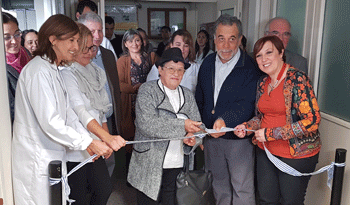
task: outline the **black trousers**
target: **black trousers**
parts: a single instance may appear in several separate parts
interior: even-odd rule
[[[85,165],[68,177],[69,185],[71,189],[70,199],[75,199],[74,205],[105,205],[112,191],[112,186],[111,179],[109,175],[105,160],[100,157],[99,159],[92,163],[89,163]],[[68,172],[74,168],[74,167],[80,163],[77,162],[67,162],[67,170]]]
[[[177,204],[176,195],[176,178],[183,168],[176,168],[172,169],[163,169],[162,181],[160,193],[157,201],[155,201],[150,198],[143,193],[139,191],[137,193],[137,204],[140,205],[156,205],[160,204],[165,205],[175,205]]]
[[[276,205],[280,204],[287,205],[303,205],[309,180],[310,180],[311,176],[295,177],[282,172],[275,167],[269,160],[264,150],[258,148],[256,149],[257,163],[257,181],[259,200],[259,205]],[[317,155],[307,158],[299,159],[291,159],[279,157],[278,158],[295,169],[302,173],[310,173],[314,171],[318,160],[319,154],[315,154]]]

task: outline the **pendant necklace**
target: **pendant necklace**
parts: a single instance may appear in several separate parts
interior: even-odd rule
[[[281,79],[284,72],[286,68],[287,64],[285,63],[284,63],[278,75],[277,80],[274,85],[271,85],[271,83],[269,83],[270,88],[271,88],[270,92],[275,89],[275,88]],[[270,77],[270,81],[272,81],[271,79]]]

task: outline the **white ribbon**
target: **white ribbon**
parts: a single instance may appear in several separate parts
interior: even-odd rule
[[[187,139],[195,137],[202,138],[203,138],[209,133],[202,133],[198,134],[194,134],[193,136],[183,137],[178,138],[164,139],[147,140],[135,141],[127,141],[126,143],[127,145],[130,144],[144,143],[159,142],[165,141],[176,140],[180,140]]]
[[[270,153],[268,149],[265,146],[264,141],[263,143],[264,149],[270,161],[281,171],[287,174],[294,176],[307,176],[316,175],[324,172],[327,171],[328,177],[327,181],[327,185],[331,190],[331,182],[333,178],[334,172],[334,166],[341,167],[345,167],[347,163],[337,163],[333,162],[329,165],[325,166],[314,172],[310,173],[302,173],[293,168]],[[219,131],[217,131],[213,129],[206,129],[207,132],[210,133],[227,132],[234,131],[237,129],[224,127]],[[256,130],[245,129],[245,131],[250,131],[255,132]]]
[[[268,158],[279,170],[287,174],[294,176],[307,176],[316,175],[322,173],[326,171],[328,172],[328,176],[327,185],[331,190],[331,181],[333,177],[334,171],[334,166],[341,167],[343,167],[347,164],[345,163],[337,163],[333,162],[329,165],[325,166],[314,172],[310,173],[302,173],[298,171],[284,162],[279,159],[270,153],[268,149],[265,146],[264,142],[263,141],[263,145]]]
[[[279,170],[287,174],[294,176],[305,176],[316,175],[322,173],[326,171],[328,172],[328,177],[327,184],[330,189],[331,187],[331,181],[333,177],[334,171],[334,166],[341,167],[346,166],[346,163],[337,163],[333,162],[329,165],[325,166],[314,172],[310,173],[301,173],[292,167],[282,161],[270,153],[268,149],[266,148],[264,142],[263,145],[268,158]],[[99,155],[95,154],[79,164],[75,167],[66,175],[59,178],[49,178],[50,182],[50,186],[57,184],[62,182],[65,190],[66,199],[70,204],[76,201],[69,198],[70,192],[70,188],[67,179],[69,176],[82,167],[86,164],[92,161],[92,160]],[[125,143],[127,144],[145,143],[156,142],[166,141],[173,140],[181,140],[196,137],[200,138],[204,138],[208,134],[224,132],[228,132],[235,131],[235,128],[231,128],[223,127],[219,132],[214,129],[205,129],[206,133],[199,133],[192,136],[178,138],[168,139],[143,140],[141,141],[129,141]],[[254,130],[244,129],[247,131],[256,131]],[[192,152],[193,148],[191,151]]]
[[[66,199],[69,203],[70,204],[76,201],[72,199],[69,199],[70,191],[70,189],[67,178],[76,171],[82,167],[86,164],[92,161],[92,159],[93,159],[99,155],[96,154],[92,156],[91,156],[87,159],[79,164],[71,170],[68,174],[63,176],[60,178],[49,178],[50,186],[52,186],[61,182],[62,182],[63,187],[64,187]]]

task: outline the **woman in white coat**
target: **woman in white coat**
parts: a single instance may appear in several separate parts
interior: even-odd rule
[[[187,63],[190,63],[190,67],[186,70],[183,76],[183,78],[180,85],[181,85],[189,89],[190,89],[194,94],[197,83],[197,78],[200,66],[196,63],[195,62],[195,50],[193,40],[191,35],[188,31],[181,29],[173,33],[169,44],[167,48],[176,48],[174,47],[180,48],[183,57]],[[154,64],[153,66],[147,77],[147,81],[155,80],[159,79],[159,74],[158,69]]]
[[[69,102],[64,82],[61,76],[61,72],[62,66],[72,61],[75,54],[78,50],[79,29],[76,23],[68,17],[60,14],[50,17],[42,26],[39,31],[39,43],[38,48],[34,53],[35,58],[25,66],[18,80],[16,95],[15,110],[15,117],[13,131],[13,145],[12,166],[15,204],[20,205],[24,204],[35,205],[41,204],[45,205],[49,204],[49,186],[48,165],[50,161],[57,160],[62,161],[63,171],[65,170],[65,162],[73,159],[66,159],[67,150],[87,150],[90,155],[96,154],[107,157],[111,155],[112,151],[105,142],[92,139],[89,134],[79,121],[78,117],[71,108]]]

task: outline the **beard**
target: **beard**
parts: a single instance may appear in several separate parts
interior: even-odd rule
[[[223,49],[221,50],[217,50],[217,53],[220,58],[221,59],[226,61],[230,61],[235,55],[237,53],[237,49],[236,51],[232,50],[227,50]],[[230,53],[230,55],[226,55],[229,53]]]

